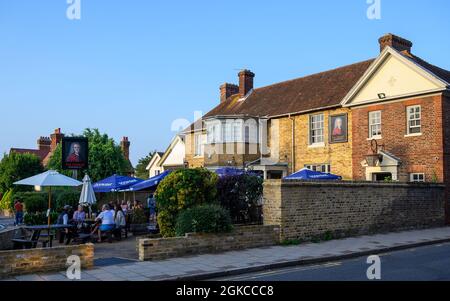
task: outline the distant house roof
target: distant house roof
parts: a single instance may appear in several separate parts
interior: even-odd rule
[[[15,148],[11,148],[10,151],[10,153],[27,154],[32,154],[37,156],[40,158],[41,162],[43,162],[50,152],[50,148],[48,149],[39,150],[35,149],[31,149]]]

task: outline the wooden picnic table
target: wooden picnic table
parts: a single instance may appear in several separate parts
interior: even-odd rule
[[[12,239],[13,243],[17,246],[28,248],[36,248],[38,242],[42,234],[40,233],[43,231],[47,231],[48,241],[44,245],[45,248],[48,242],[48,245],[51,249],[53,240],[53,234],[51,234],[51,230],[58,230],[69,229],[75,227],[75,225],[67,224],[69,225],[57,224],[52,225],[44,225],[24,226],[25,229],[32,232],[30,239]]]

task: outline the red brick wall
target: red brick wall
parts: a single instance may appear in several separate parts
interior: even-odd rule
[[[382,118],[382,139],[377,141],[380,144],[385,144],[385,150],[402,160],[402,164],[399,168],[399,180],[403,182],[409,181],[409,173],[425,173],[426,181],[431,181],[435,179],[439,182],[444,182],[444,167],[443,121],[447,123],[447,129],[450,125],[450,104],[443,105],[442,96],[430,96],[383,104],[378,104],[366,107],[358,108],[353,109],[353,175],[356,180],[365,180],[365,170],[360,164],[364,160],[370,149],[369,132],[368,126],[369,112],[374,111],[381,110]],[[412,105],[421,105],[422,113],[422,136],[412,137],[404,137],[407,133],[406,108]],[[446,150],[450,155],[450,135],[447,134]],[[443,119],[443,109],[447,112],[445,121]]]
[[[446,187],[446,196],[445,194],[446,202],[446,213],[447,223],[450,224],[450,96],[445,96],[447,97],[443,97],[442,106],[442,111],[444,112],[443,117],[443,124],[444,146],[444,180]]]

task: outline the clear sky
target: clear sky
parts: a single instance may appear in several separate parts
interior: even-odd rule
[[[219,103],[219,85],[224,82],[236,82],[238,69],[247,68],[256,73],[255,86],[259,87],[375,57],[379,51],[377,40],[383,34],[391,32],[414,41],[413,52],[432,63],[450,70],[450,20],[449,16],[450,0],[381,0],[381,20],[371,20],[367,18],[368,0],[331,0],[315,1],[287,0],[230,0],[224,1],[176,0],[81,0],[81,20],[69,20],[66,16],[67,0],[0,0],[0,155],[12,147],[35,148],[37,137],[50,134],[58,126],[66,133],[81,133],[85,127],[98,128],[118,140],[124,135],[131,139],[131,155],[133,163],[153,149],[164,151],[174,134],[171,128],[172,121],[182,118],[192,121],[196,110],[206,112]]]

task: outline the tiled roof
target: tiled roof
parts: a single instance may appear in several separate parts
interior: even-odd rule
[[[42,163],[44,160],[50,152],[50,149],[46,150],[27,149],[17,148],[11,148],[10,151],[10,153],[29,154],[33,154],[39,157]]]
[[[441,79],[445,81],[449,84],[450,84],[450,71],[441,68],[431,64],[420,58],[412,54],[408,54],[406,55],[403,51],[402,54],[410,59],[414,62],[421,66]]]

